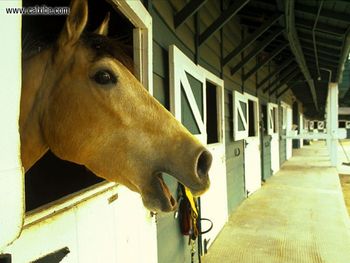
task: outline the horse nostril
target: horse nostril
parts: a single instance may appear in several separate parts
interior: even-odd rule
[[[212,161],[212,156],[210,152],[206,150],[203,150],[198,158],[197,165],[197,174],[199,178],[206,177],[210,168]]]

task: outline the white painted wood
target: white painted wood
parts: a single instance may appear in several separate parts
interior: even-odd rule
[[[269,135],[273,135],[274,133],[278,133],[278,128],[276,127],[278,124],[278,105],[273,103],[268,103],[268,133]]]
[[[117,185],[114,183],[106,182],[102,182],[87,188],[75,193],[69,195],[60,199],[55,202],[47,204],[36,209],[26,213],[25,222],[24,221],[25,226],[39,223],[44,218],[48,218],[60,211],[63,211],[71,208],[91,199],[96,196],[104,194],[106,192],[110,191],[114,194],[113,190]]]
[[[226,222],[228,218],[227,190],[226,169],[225,148],[217,145],[208,145],[207,148],[211,152],[213,156],[213,160],[209,175],[211,182],[210,188],[201,198],[201,213],[203,218],[208,218],[212,220],[214,224],[213,229],[208,233],[202,236],[204,243],[204,239],[209,240],[208,247],[210,247]],[[203,230],[205,230],[205,226],[203,224]]]
[[[248,101],[246,97],[242,94],[237,91],[233,91],[233,112],[234,114],[233,119],[234,123],[233,136],[235,141],[241,140],[247,138],[248,136],[248,115],[249,117],[248,110]],[[243,129],[241,131],[239,128],[239,124],[238,126],[239,119],[241,120],[243,125]],[[241,103],[245,105],[246,109],[246,112],[243,111]]]
[[[312,131],[314,130],[314,121],[309,121],[309,130]]]
[[[169,47],[170,88],[171,100],[171,110],[177,119],[181,122],[181,84],[184,90],[194,117],[200,132],[199,137],[203,144],[207,143],[206,118],[207,109],[206,100],[206,96],[207,82],[213,83],[216,88],[217,102],[217,125],[219,142],[207,145],[207,149],[212,153],[213,159],[212,165],[209,174],[211,181],[211,185],[209,189],[201,198],[201,211],[202,217],[211,219],[214,224],[213,229],[202,237],[204,243],[204,239],[209,240],[208,247],[210,246],[226,222],[228,217],[226,172],[225,143],[224,133],[225,129],[224,116],[224,81],[207,70],[195,64],[174,45]],[[188,73],[202,83],[203,105],[203,111],[204,119],[201,115],[189,82],[186,73]]]
[[[272,174],[274,174],[278,171],[280,167],[279,152],[279,139],[278,118],[278,105],[273,103],[269,103],[267,104],[268,108],[268,133],[271,137],[271,141],[270,145],[271,151],[271,168],[273,172]]]
[[[313,133],[317,135],[319,132],[317,131],[319,130],[315,128],[313,131]],[[318,141],[318,139],[316,138],[314,138],[313,141]]]
[[[330,136],[330,140],[328,142],[330,151],[331,165],[335,167],[337,166],[337,156],[338,136],[339,138],[338,131],[338,83],[329,83],[328,89],[327,108],[327,127],[327,132]]]
[[[304,121],[303,128],[304,132],[308,132],[309,130],[309,125],[310,121],[304,117]]]
[[[206,144],[207,136],[206,132],[205,119],[203,119],[200,113],[198,106],[196,102],[186,74],[187,73],[202,83],[203,93],[203,109],[205,110],[206,95],[204,91],[206,82],[203,70],[192,62],[189,58],[178,49],[175,45],[169,46],[169,58],[170,80],[170,108],[176,119],[181,122],[182,120],[181,103],[181,85],[184,90],[197,125],[199,129],[200,133],[194,135],[204,144]],[[203,115],[206,116],[206,113],[204,110]]]
[[[217,99],[217,103],[218,125],[217,127],[219,139],[219,143],[224,146],[225,144],[225,139],[224,132],[225,134],[225,129],[224,104],[224,81],[209,71],[202,67],[198,65],[199,68],[203,75],[204,75],[206,82],[209,82],[217,87],[216,93]],[[204,121],[206,124],[207,107],[205,107],[204,110]],[[203,94],[206,95],[205,89],[207,88],[206,83],[203,90]],[[206,101],[206,96],[204,97]]]
[[[333,138],[331,135],[330,134],[321,132],[319,133],[317,129],[313,130],[315,131],[310,132],[306,132],[302,134],[296,134],[295,131],[293,131],[289,133],[288,132],[286,136],[281,136],[282,138],[301,139],[315,140],[324,139],[329,140]],[[345,139],[346,137],[346,129],[340,128],[338,128],[336,132],[338,134],[334,138],[339,140],[340,139]]]
[[[111,4],[116,6],[131,22],[135,27],[133,34],[134,54],[134,60],[135,64],[136,74],[141,82],[148,90],[153,95],[153,43],[152,22],[152,18],[140,0],[110,0]]]
[[[325,121],[329,124],[331,123],[331,106],[330,101],[331,99],[330,84],[329,82],[328,87],[326,103],[325,116]],[[327,126],[326,132],[327,134],[326,144],[329,152],[329,156],[331,157],[332,152],[331,145],[332,147],[330,134],[331,132],[331,125],[328,125]]]
[[[299,113],[299,134],[303,134],[304,132],[304,118],[303,114]],[[301,139],[299,140],[300,148],[303,147],[303,139]]]
[[[79,255],[77,237],[77,233],[75,221],[75,215],[73,209],[70,209],[63,214],[59,213],[53,216],[43,220],[39,223],[25,226],[20,238],[5,250],[4,252],[12,254],[12,261],[16,263],[27,262],[31,262],[50,253],[65,247],[69,248],[70,252],[62,262],[67,263],[74,263],[79,262]],[[89,250],[85,252],[89,254]]]
[[[210,72],[203,68],[199,67],[206,79],[205,83],[208,81],[216,86],[217,104],[217,117],[218,123],[217,127],[218,131],[219,143],[207,144],[207,149],[211,152],[213,159],[212,165],[209,174],[211,182],[211,185],[209,189],[201,198],[201,214],[203,218],[209,218],[213,221],[214,225],[213,229],[208,233],[203,235],[202,240],[210,240],[207,246],[209,248],[217,236],[228,219],[227,187],[226,172],[225,141],[224,132],[225,132],[224,111],[224,81]]]
[[[180,123],[182,119],[181,102],[181,84],[179,89],[179,83],[181,83],[181,78],[180,80],[181,73],[176,67],[178,63],[177,60],[177,56],[178,50],[176,46],[170,46],[169,49],[169,69],[170,101],[170,109],[175,118],[176,118]]]
[[[286,130],[286,134],[292,131],[292,109],[290,105],[282,101],[281,100],[282,114],[282,129],[284,129]],[[286,158],[287,160],[291,158],[292,156],[292,140],[288,138],[284,138],[286,139]]]
[[[3,248],[17,238],[20,233],[22,227],[24,214],[24,180],[22,166],[20,158],[20,140],[18,123],[21,88],[21,16],[17,15],[9,15],[5,13],[5,8],[12,7],[21,7],[23,1],[15,0],[0,1],[0,35],[1,39],[0,60],[0,118],[1,122],[0,137],[0,237],[0,253]]]
[[[69,248],[70,252],[62,262],[82,262],[86,263],[103,262],[130,262],[134,263],[143,262],[157,262],[157,252],[156,225],[153,218],[149,217],[149,213],[143,206],[140,196],[121,186],[109,186],[103,191],[94,195],[89,194],[86,199],[59,209],[47,216],[26,221],[22,235],[17,241],[7,248],[5,252],[13,254],[13,262],[29,262],[65,247]],[[110,199],[118,193],[119,197],[115,202]]]
[[[245,98],[249,101],[254,102],[254,120],[255,118],[254,126],[255,134],[245,138],[245,148],[244,152],[245,168],[245,187],[247,195],[250,195],[256,191],[261,188],[261,148],[260,144],[259,117],[259,102],[258,98],[247,93],[244,93]],[[250,115],[248,108],[248,117],[247,115],[248,127],[249,128],[250,119],[249,121]]]
[[[291,131],[292,131],[292,109],[293,108],[289,107],[287,109],[287,118],[286,129],[287,133]],[[288,138],[286,140],[286,158],[287,160],[291,158],[292,156],[292,139]]]
[[[196,101],[194,96],[189,82],[185,71],[182,71],[180,76],[180,80],[184,90],[191,109],[196,122],[201,134],[205,134],[206,132],[205,121],[202,117],[200,112]],[[202,82],[203,87],[206,84]],[[204,93],[203,95],[203,102],[204,100]],[[204,116],[206,116],[205,113]]]
[[[27,214],[24,223],[23,231],[19,239],[9,246],[3,252],[12,253],[13,262],[30,262],[34,260],[64,247],[68,247],[70,252],[61,262],[148,262],[158,262],[157,247],[157,232],[154,218],[150,217],[149,212],[143,206],[140,196],[121,186],[104,182],[65,197],[53,203],[48,204]],[[135,27],[134,34],[134,45],[135,62],[139,78],[152,94],[152,78],[153,74],[152,65],[152,19],[140,1],[117,1],[111,0],[111,4],[115,4],[130,20]],[[11,203],[11,210],[6,214],[9,216],[16,211],[18,203],[23,210],[22,200],[13,203],[11,194],[15,195],[15,185],[5,198],[0,198],[0,202],[5,201],[8,208]],[[10,28],[7,22],[6,28],[18,33],[18,41],[11,41],[11,48],[17,48],[17,54],[10,54],[12,60],[17,58],[20,62],[20,23],[17,31]],[[16,74],[16,70],[10,70],[15,80],[21,79]],[[22,182],[17,182],[16,187],[22,190]],[[14,6],[14,0],[7,1],[7,5]],[[14,215],[11,222],[17,222]],[[16,112],[17,107],[8,112]],[[17,143],[16,147],[17,155],[19,147]],[[115,201],[117,193],[120,197]],[[4,24],[1,19],[0,27]],[[6,53],[10,50],[6,48]]]
[[[287,125],[286,126],[287,118],[287,107],[281,104],[282,114],[282,130],[285,130]]]
[[[155,218],[151,217],[149,211],[144,208],[140,196],[123,187],[119,189],[120,195],[120,199],[114,202],[115,207],[114,211],[116,228],[116,234],[124,237],[123,239],[119,238],[117,239],[116,250],[116,255],[117,259],[116,262],[122,262],[140,263],[138,262],[150,263],[157,262],[158,255],[157,250],[157,239]],[[106,262],[104,261],[94,261],[97,262]]]
[[[322,132],[325,128],[325,124],[324,121],[318,121],[317,124],[317,128],[318,130],[322,130]]]

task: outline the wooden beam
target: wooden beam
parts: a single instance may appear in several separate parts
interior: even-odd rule
[[[259,8],[251,6],[250,5],[249,9],[245,9],[240,12],[239,16],[245,18],[252,19],[256,21],[258,20],[256,19],[260,19],[263,17],[271,17],[275,14],[278,13],[282,13],[282,14],[284,13],[277,10],[274,9],[276,8],[266,9],[265,9],[261,7]],[[264,21],[260,21],[260,23],[262,22]]]
[[[235,74],[238,70],[242,68],[244,65],[250,61],[257,55],[267,46],[273,41],[282,33],[284,29],[283,28],[280,28],[276,29],[267,37],[258,44],[253,51],[252,51],[239,63],[231,69],[231,75]]]
[[[276,95],[277,100],[278,99],[286,92],[290,89],[294,88],[296,85],[296,84],[292,82],[291,84],[289,81],[289,85],[287,82],[287,87],[281,91],[281,92]],[[296,77],[291,80],[291,81],[296,79],[300,77],[302,75],[297,75]]]
[[[268,80],[274,77],[278,74],[285,68],[293,62],[295,61],[292,59],[286,59],[281,65],[277,65],[276,69],[267,76],[259,83],[257,85],[257,89],[261,88]]]
[[[204,32],[199,35],[199,46],[200,46],[207,40],[216,32],[220,29],[234,16],[247,4],[248,4],[250,0],[236,0],[236,1],[227,8],[229,9],[224,10],[221,14],[208,28],[204,30]]]
[[[337,67],[338,65],[338,63],[337,62],[329,61],[325,59],[322,59],[322,57],[318,59],[320,64],[322,64],[327,68],[329,66],[333,67]],[[312,63],[316,63],[316,61],[313,55],[305,54],[305,59],[306,57],[307,61]]]
[[[317,49],[318,53],[331,55],[335,56],[339,56],[340,54],[340,50],[331,48],[323,47],[318,46]],[[303,42],[302,44],[302,48],[305,49],[314,50],[314,48],[313,44]]]
[[[280,84],[275,87],[274,89],[269,92],[269,95],[271,95],[281,87],[291,80],[299,74],[299,71],[295,71],[292,73],[284,79],[282,80]]]
[[[319,45],[332,48],[335,49],[341,49],[342,43],[342,41],[338,39],[322,37],[323,36],[316,35],[316,41],[317,45]],[[298,31],[298,36],[300,40],[310,43],[313,43],[312,35],[307,33],[305,33],[303,29],[299,30]]]
[[[344,39],[341,53],[340,58],[340,62],[338,63],[338,67],[336,75],[336,81],[337,83],[341,83],[342,82],[343,74],[345,68],[345,64],[349,57],[350,49],[350,31],[349,28],[344,36]]]
[[[290,48],[295,57],[301,71],[304,77],[307,82],[310,89],[311,96],[316,110],[318,113],[319,109],[317,95],[314,83],[305,60],[305,59],[296,30],[295,23],[297,19],[295,19],[294,7],[295,1],[293,0],[283,0],[283,6],[284,10],[286,19],[285,18],[286,36],[290,44]],[[282,1],[278,0],[278,2],[282,7]],[[312,26],[313,28],[313,23]]]
[[[321,17],[330,19],[345,23],[350,24],[350,18],[349,14],[337,12],[323,8],[322,8],[319,15]],[[297,2],[295,5],[295,12],[300,13],[307,14],[316,15],[318,11],[317,7],[310,6],[306,5],[303,5]]]
[[[183,8],[174,15],[174,25],[176,29],[178,27],[185,23],[188,18],[189,18],[199,10],[207,1],[208,0],[192,0],[186,4]]]
[[[288,85],[287,86],[287,87],[279,93],[277,94],[276,98],[278,99],[286,92],[292,87]]]
[[[274,86],[279,83],[281,79],[284,79],[289,75],[294,72],[298,69],[298,65],[296,64],[293,65],[285,70],[281,76],[276,78],[271,84],[270,82],[270,85],[264,89],[263,90],[264,94],[265,93],[268,91]]]
[[[318,22],[315,31],[318,31],[333,35],[339,36],[343,36],[345,34],[346,30],[341,28],[329,25],[329,24]],[[296,26],[298,27],[302,27],[311,31],[314,25],[314,21],[313,20],[309,20],[302,18],[296,18],[295,21]]]
[[[326,54],[322,54],[318,53],[318,58],[322,60],[327,61],[338,64],[339,60],[339,59],[340,58],[336,57]],[[305,56],[312,57],[314,58],[315,56],[314,51],[313,53],[310,49],[306,49],[302,52],[304,52]]]
[[[274,24],[284,15],[282,14],[276,14],[266,21],[255,31],[246,38],[231,52],[223,59],[222,63],[224,66],[246,49],[258,38],[263,34]]]
[[[259,70],[269,62],[281,52],[290,44],[287,43],[283,43],[280,45],[271,52],[267,58],[259,63],[255,64],[257,65],[251,69],[248,73],[243,76],[243,81],[247,80],[248,79]]]

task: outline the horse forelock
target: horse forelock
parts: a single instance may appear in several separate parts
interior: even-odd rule
[[[93,62],[103,57],[109,57],[114,58],[118,60],[126,67],[132,72],[134,72],[134,67],[133,58],[131,57],[132,51],[132,47],[121,40],[100,35],[93,33],[83,33],[79,41],[87,48],[92,51],[93,55]],[[36,55],[49,48],[53,47],[51,56],[54,62],[55,56],[56,56],[58,51],[57,43],[53,43],[48,40],[42,39],[26,36],[22,44],[22,59],[26,60]]]
[[[129,55],[131,47],[128,45],[117,39],[110,38],[105,36],[92,33],[86,33],[81,36],[81,41],[86,47],[92,51],[94,55],[93,60],[95,61],[100,59],[103,57],[110,57],[118,60],[119,61],[132,72],[134,71],[133,64],[133,58]]]

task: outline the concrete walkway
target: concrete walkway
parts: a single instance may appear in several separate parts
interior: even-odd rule
[[[220,234],[201,261],[205,263],[275,263],[286,263],[290,262],[303,263],[323,262],[328,263],[350,263],[350,237],[349,218],[346,211],[336,168],[329,167],[329,159],[323,141],[294,151],[292,158],[284,164],[280,171],[265,183],[263,187],[243,202],[236,212],[232,215]]]

